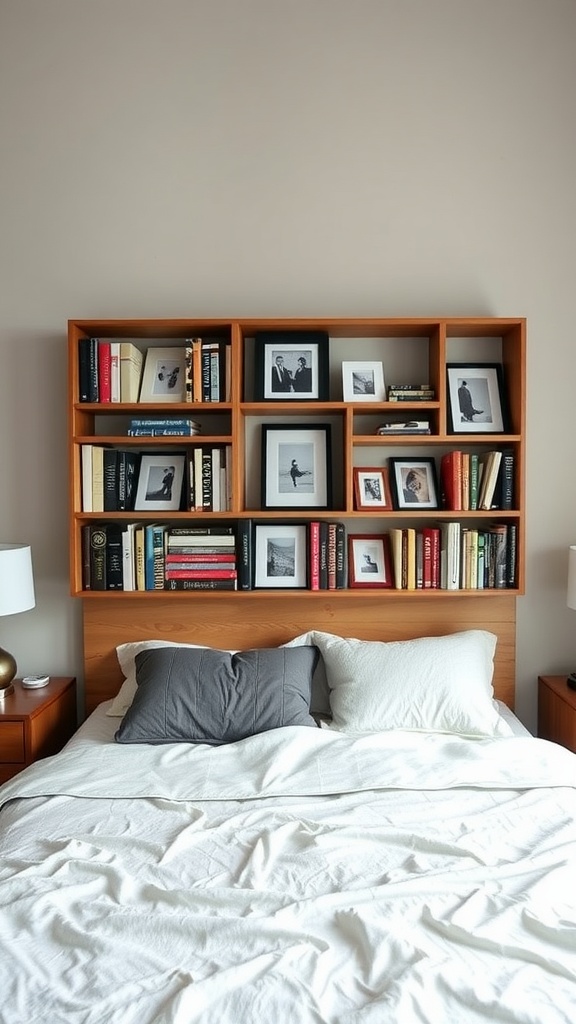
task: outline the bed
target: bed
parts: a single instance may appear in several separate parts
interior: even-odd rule
[[[490,601],[435,602],[412,617],[409,601],[383,612],[379,601],[273,602],[260,595],[240,623],[216,601],[190,622],[190,604],[127,602],[85,602],[86,719],[62,753],[34,765],[0,788],[0,1021],[4,1024],[42,1021],[51,1024],[254,1024],[271,1020],[296,1024],[395,1024],[493,1021],[550,1024],[575,1020],[576,997],[576,757],[561,747],[530,736],[513,714],[513,614],[505,598],[498,614]],[[205,686],[232,701],[242,738],[221,728]]]

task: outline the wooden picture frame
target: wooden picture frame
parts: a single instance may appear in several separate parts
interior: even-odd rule
[[[186,350],[184,345],[172,347],[152,347],[147,350],[140,389],[139,403],[178,403],[185,402],[185,358]]]
[[[142,455],[140,465],[134,511],[178,511],[181,507],[185,462],[185,455],[167,452],[162,454]]]
[[[389,481],[389,470],[385,467],[363,467],[353,467],[354,501],[355,509],[365,511],[379,511],[386,510],[391,512],[394,508]]]
[[[331,505],[331,424],[274,425],[262,424],[262,466],[261,505],[263,509],[300,510],[329,509]]]
[[[501,364],[482,364],[452,363],[446,366],[447,386],[448,431],[453,434],[502,433],[506,431],[506,413],[504,401],[503,373]]]
[[[342,369],[343,401],[352,403],[381,402],[386,401],[386,391],[383,368],[383,363],[376,361],[343,361]]]
[[[391,487],[396,510],[439,509],[439,495],[435,460],[431,458],[416,458],[392,457],[388,459],[390,467]]]
[[[386,534],[369,534],[365,535],[348,535],[348,583],[350,588],[390,588],[394,586],[389,536]]]
[[[307,587],[307,525],[294,523],[278,524],[269,524],[257,523],[254,527],[254,589],[269,588],[298,589]]]
[[[325,332],[262,332],[255,335],[255,401],[327,401],[329,396],[329,377],[328,373],[329,357],[329,338]]]

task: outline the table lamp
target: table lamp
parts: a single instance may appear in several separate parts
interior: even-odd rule
[[[568,581],[567,584],[567,606],[576,611],[576,545],[569,547]],[[568,675],[567,683],[571,688],[576,689],[576,671]]]
[[[0,543],[0,616],[10,615],[29,610],[35,606],[35,598],[30,545]],[[15,690],[12,682],[17,670],[16,661],[10,653],[0,647],[0,701]]]

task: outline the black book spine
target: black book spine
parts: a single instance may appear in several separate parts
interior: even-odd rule
[[[89,395],[88,402],[99,402],[99,381],[98,358],[98,338],[90,338],[89,341]]]
[[[233,591],[237,589],[235,579],[170,579],[165,582],[164,589],[174,591],[192,590],[205,591],[224,590]]]
[[[506,586],[509,588],[516,588],[517,541],[517,524],[510,523],[507,528],[506,568]]]
[[[82,527],[81,534],[82,560],[82,584],[84,590],[91,590],[91,528],[89,524]]]
[[[88,402],[90,398],[90,346],[91,340],[88,338],[80,338],[78,344],[79,387],[79,402]]]
[[[90,528],[90,568],[91,590],[106,590],[106,530],[101,526],[94,526]]]
[[[211,402],[211,353],[210,349],[203,346],[201,354],[201,366],[202,402]]]
[[[104,512],[110,512],[118,511],[119,507],[118,498],[118,451],[114,449],[104,449],[104,460],[103,476],[104,482]]]
[[[243,590],[251,590],[253,585],[253,569],[252,565],[253,557],[253,545],[252,541],[253,529],[253,524],[252,519],[239,520],[237,532],[237,560],[238,582],[238,589]]]
[[[202,507],[204,511],[212,511],[212,463],[211,450],[205,448],[202,453]]]
[[[122,539],[122,527],[117,524],[109,524],[106,528],[106,590],[123,590],[123,562]]]

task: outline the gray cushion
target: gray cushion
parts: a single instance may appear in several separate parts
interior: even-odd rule
[[[135,696],[115,735],[117,741],[123,743],[154,743],[193,742],[219,744],[237,741],[253,734],[284,726],[317,726],[309,711],[312,676],[319,656],[318,648],[313,647],[262,649],[233,653],[205,648],[194,649],[170,647],[142,651],[135,658],[137,687]]]

